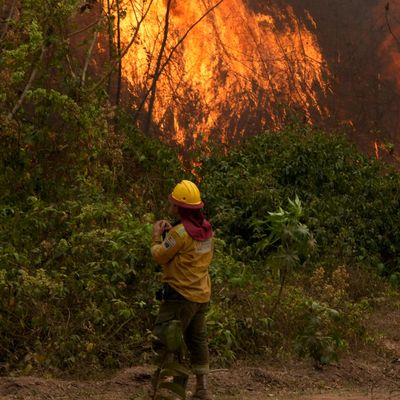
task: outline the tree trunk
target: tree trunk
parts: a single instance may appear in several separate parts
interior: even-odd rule
[[[120,12],[121,12],[120,7],[120,0],[116,0],[117,14],[117,50],[118,64],[117,77],[116,98],[116,104],[118,105],[120,101],[121,82],[122,74],[122,68],[121,47],[121,40],[120,21],[120,17],[121,19]]]
[[[150,90],[150,97],[148,111],[144,130],[147,135],[150,131],[150,129],[152,118],[152,114],[153,112],[156,95],[157,82],[159,75],[160,77],[161,64],[165,49],[167,41],[169,28],[169,18],[172,0],[168,0],[167,4],[167,8],[165,16],[165,20],[163,33],[163,37],[159,53],[157,59],[156,65]]]
[[[109,59],[110,63],[113,61],[114,57],[114,29],[113,24],[112,9],[112,5],[110,1],[111,0],[107,0],[107,5],[108,27],[108,31],[109,53]],[[111,72],[108,76],[108,88],[107,93],[108,91],[109,96],[111,96],[112,84],[112,74]]]
[[[165,60],[160,66],[157,73],[155,73],[153,79],[152,84],[149,89],[145,92],[144,96],[135,114],[134,121],[136,123],[139,117],[139,115],[150,93],[154,93],[155,97],[155,89],[153,89],[154,81],[157,82],[158,79],[163,72],[165,68],[171,60],[173,55],[177,49],[184,41],[190,32],[210,13],[221,4],[225,0],[219,0],[216,4],[209,9],[197,20],[190,26],[184,34],[172,48]],[[149,115],[147,119],[148,121]]]

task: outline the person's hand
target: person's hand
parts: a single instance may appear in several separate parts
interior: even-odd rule
[[[157,220],[153,225],[153,235],[156,236],[160,236],[162,235],[164,231],[169,230],[173,227],[172,226],[167,220]]]

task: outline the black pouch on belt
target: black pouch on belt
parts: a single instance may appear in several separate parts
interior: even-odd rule
[[[165,282],[162,287],[156,293],[156,299],[160,301],[172,301],[185,300],[185,298],[169,285]]]

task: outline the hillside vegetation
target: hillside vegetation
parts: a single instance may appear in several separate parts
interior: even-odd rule
[[[217,151],[206,160],[199,172],[207,212],[216,230],[216,255],[210,270],[214,285],[213,305],[209,315],[210,343],[215,362],[221,364],[250,354],[283,357],[299,355],[312,358],[318,365],[332,361],[357,340],[367,338],[362,320],[389,287],[397,288],[399,273],[396,255],[399,251],[398,228],[399,175],[388,167],[363,157],[343,138],[298,125],[277,133],[263,133],[222,157]],[[150,259],[151,221],[165,215],[165,199],[175,183],[183,177],[195,178],[184,171],[174,151],[130,128],[123,117],[112,116],[119,133],[105,133],[96,150],[97,158],[76,156],[74,172],[62,160],[57,163],[59,170],[46,170],[47,156],[29,161],[26,151],[3,154],[0,239],[1,341],[0,351],[4,370],[75,370],[89,364],[92,368],[119,367],[150,360],[151,328],[159,305],[154,296],[159,284],[157,267]],[[109,143],[117,143],[119,148],[108,149]],[[70,175],[61,173],[63,167]]]
[[[104,88],[83,86],[78,74],[71,74],[71,52],[65,39],[65,29],[76,6],[75,2],[58,2],[45,9],[36,1],[25,2],[20,17],[6,28],[0,50],[0,127],[0,373],[40,371],[57,373],[120,367],[148,361],[151,357],[152,326],[159,304],[155,299],[160,269],[151,260],[149,249],[153,220],[165,216],[166,198],[176,182],[185,177],[199,182],[206,204],[206,212],[216,231],[216,254],[211,269],[214,288],[213,303],[209,316],[210,345],[214,362],[220,365],[251,355],[270,357],[310,357],[318,366],[330,362],[356,343],[371,339],[363,326],[363,319],[382,297],[397,291],[400,281],[399,174],[388,166],[363,157],[342,137],[295,124],[279,132],[263,132],[234,149],[214,149],[193,176],[179,159],[178,151],[140,133],[133,125],[129,112],[110,104]]]

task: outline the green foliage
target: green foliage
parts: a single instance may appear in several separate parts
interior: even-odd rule
[[[270,211],[285,206],[285,199],[297,196],[301,199],[304,212],[301,220],[313,234],[318,246],[316,257],[328,260],[361,261],[376,268],[383,265],[383,273],[390,275],[399,270],[398,255],[400,248],[398,220],[399,216],[400,175],[391,168],[362,156],[341,135],[332,135],[305,127],[294,126],[277,133],[267,133],[253,138],[227,156],[215,154],[207,159],[201,172],[205,179],[202,183],[208,212],[214,224],[219,227],[222,237],[229,241],[233,249],[239,249],[237,256],[246,259],[256,259],[266,255],[261,251],[264,243],[268,247],[268,232],[260,236],[258,221],[263,221]],[[258,254],[253,248],[259,249]]]
[[[118,112],[118,125],[120,130],[125,133],[126,138],[122,144],[121,149],[122,153],[120,157],[121,161],[118,167],[119,172],[116,178],[116,186],[123,197],[128,198],[135,206],[145,198],[144,206],[148,212],[156,212],[160,217],[164,215],[167,205],[167,199],[168,195],[177,182],[183,179],[195,179],[190,173],[185,172],[181,164],[178,159],[178,149],[167,147],[158,140],[147,137],[136,129],[132,127],[132,123],[127,113]]]
[[[316,269],[312,275],[308,286],[305,276],[306,272],[303,268],[289,274],[285,285],[281,285],[280,277],[265,272],[265,268],[255,263],[245,263],[236,260],[227,254],[228,246],[221,241],[216,242],[216,252],[211,271],[214,287],[214,301],[208,316],[208,326],[211,351],[221,364],[228,364],[239,357],[248,357],[249,355],[287,357],[296,354],[312,358],[318,366],[333,361],[347,348],[347,344],[354,338],[362,338],[364,334],[362,322],[369,308],[365,300],[357,303],[350,300],[349,285],[349,275],[344,267],[337,268],[329,277],[322,268]]]
[[[0,277],[2,336],[1,357],[8,360],[9,367],[22,369],[31,368],[67,368],[73,370],[83,362],[98,366],[118,366],[130,359],[129,355],[141,342],[151,324],[151,315],[155,312],[153,298],[157,285],[154,278],[154,268],[148,249],[151,232],[147,224],[134,218],[125,204],[120,201],[111,201],[94,192],[91,201],[68,200],[57,204],[48,204],[35,197],[28,198],[25,204],[1,207],[0,256],[1,263]],[[136,319],[143,320],[143,325],[136,325]]]
[[[112,107],[100,86],[98,93],[91,93],[81,82],[84,61],[76,48],[70,48],[68,36],[80,6],[78,1],[49,2],[45,8],[39,0],[24,0],[12,21],[4,27],[0,51],[0,321],[2,328],[0,355],[6,370],[14,369],[27,372],[32,368],[75,371],[84,363],[96,368],[126,365],[145,348],[149,347],[149,334],[157,307],[154,298],[158,277],[149,249],[154,213],[164,215],[163,208],[167,195],[176,181],[185,175],[179,162],[170,162],[176,159],[176,151],[161,144],[158,140],[145,137],[134,127],[128,112]]]
[[[310,302],[306,302],[303,319],[304,323],[304,327],[296,339],[296,349],[299,355],[304,356],[308,355],[313,359],[317,366],[321,364],[328,364],[333,361],[337,360],[339,351],[345,348],[346,344],[336,326],[336,322],[339,318],[339,312],[333,309],[314,301]]]
[[[275,314],[280,301],[284,285],[286,284],[287,275],[304,264],[311,254],[311,252],[315,247],[315,242],[306,225],[303,224],[299,221],[303,214],[301,203],[297,195],[294,201],[289,199],[288,211],[283,210],[281,206],[277,212],[269,212],[265,220],[256,220],[251,225],[255,227],[256,249],[256,253],[266,253],[267,249],[273,248],[277,249],[268,256],[266,261],[269,269],[274,276],[279,278],[280,282],[279,293],[275,304],[271,312],[271,316]],[[265,231],[270,231],[267,237]]]
[[[276,251],[269,257],[268,262],[272,271],[276,275],[282,275],[282,271],[289,272],[298,266],[308,258],[311,250],[315,247],[315,243],[312,233],[310,233],[308,227],[300,222],[303,212],[300,200],[296,195],[295,201],[288,199],[288,211],[283,210],[280,206],[278,212],[269,212],[265,219],[256,219],[251,223],[251,227],[254,228],[254,233],[256,254],[267,254],[272,248]]]
[[[129,112],[111,106],[102,85],[95,94],[86,88],[82,80],[84,62],[69,44],[68,34],[80,4],[74,0],[48,2],[46,8],[39,0],[23,0],[16,17],[4,26],[0,49],[0,354],[6,372],[12,369],[28,373],[31,369],[76,371],[84,364],[93,368],[127,366],[148,350],[150,333],[157,306],[154,296],[157,286],[157,270],[150,256],[151,221],[164,216],[167,196],[176,182],[183,178],[195,179],[182,166],[176,151],[140,133],[134,126]],[[215,359],[224,364],[247,354],[308,355],[321,365],[335,359],[351,340],[365,334],[361,323],[370,306],[369,291],[377,278],[366,266],[387,277],[395,289],[400,286],[399,174],[386,166],[363,157],[342,137],[300,126],[291,126],[280,132],[264,134],[253,138],[228,154],[211,153],[199,171],[203,196],[216,233],[216,253],[210,270],[214,287],[213,304],[209,316],[210,347]],[[187,376],[180,366],[166,363],[160,371],[157,387],[167,389],[182,397],[183,393],[174,383],[162,381],[164,376]],[[198,165],[207,146],[199,138],[193,152],[185,156]],[[174,326],[165,339],[174,350],[181,345]]]
[[[225,242],[218,242],[224,250],[217,250],[212,270],[216,301],[210,314],[211,348],[222,362],[228,362],[243,354],[275,353],[284,356],[294,353],[311,357],[319,365],[335,360],[354,338],[362,338],[365,333],[362,321],[370,308],[368,298],[378,291],[376,274],[380,273],[392,276],[398,268],[395,253],[399,248],[397,223],[399,175],[389,167],[364,158],[341,136],[295,126],[278,133],[269,133],[249,139],[245,144],[226,155],[215,153],[206,160],[200,173],[205,177],[202,182],[207,211],[219,235]]]

